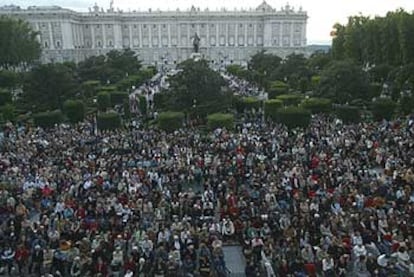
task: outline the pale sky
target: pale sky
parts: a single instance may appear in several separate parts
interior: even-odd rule
[[[267,0],[267,3],[278,10],[288,2],[292,6],[297,10],[301,5],[304,10],[308,12],[307,39],[309,44],[315,43],[320,44],[331,43],[330,32],[335,22],[346,23],[348,16],[360,14],[372,16],[378,15],[383,16],[389,11],[394,11],[399,8],[403,8],[410,13],[414,10],[414,0],[291,0],[287,1],[271,0]],[[178,8],[182,10],[189,8],[193,5],[202,9],[207,7],[211,10],[218,9],[224,7],[230,10],[244,8],[255,8],[264,0],[156,0],[149,0],[145,1],[135,0],[114,0],[114,7],[119,8],[125,11],[131,10],[139,10],[144,11],[149,9],[174,10]],[[12,4],[18,5],[24,8],[33,5],[56,5],[72,9],[78,11],[88,11],[88,7],[94,6],[95,1],[101,7],[105,9],[109,8],[110,0],[0,0],[0,6]]]

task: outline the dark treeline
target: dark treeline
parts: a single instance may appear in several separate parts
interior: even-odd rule
[[[395,66],[405,64],[409,64],[414,62],[414,14],[405,11],[401,9],[394,12],[390,12],[384,17],[379,17],[371,18],[360,15],[350,17],[346,25],[335,24],[333,33],[334,37],[332,45],[332,54],[335,59],[351,59],[362,64],[386,64]]]

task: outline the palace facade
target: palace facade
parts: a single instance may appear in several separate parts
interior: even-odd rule
[[[248,10],[229,10],[223,9],[218,11],[202,10],[194,7],[185,11],[164,11],[156,10],[123,12],[112,7],[105,11],[96,5],[87,12],[77,12],[56,6],[44,7],[31,6],[24,10],[17,6],[6,6],[0,7],[0,15],[8,15],[26,20],[39,34],[38,38],[43,50],[42,55],[42,62],[80,61],[90,56],[103,54],[115,49],[119,50],[129,48],[135,51],[144,64],[151,65],[172,65],[189,58],[194,51],[193,44],[193,38],[197,35],[199,39],[199,54],[214,65],[245,64],[252,55],[262,50],[279,55],[283,57],[293,52],[304,53],[306,48],[306,35],[307,13],[301,9],[296,10],[288,5],[276,10],[264,1],[257,8]]]

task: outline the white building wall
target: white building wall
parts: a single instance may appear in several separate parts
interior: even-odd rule
[[[192,42],[195,32],[201,38],[200,51],[203,57],[217,66],[223,66],[231,63],[244,64],[249,60],[251,55],[263,50],[279,55],[283,57],[293,52],[304,52],[306,45],[306,31],[307,13],[300,10],[296,12],[288,6],[278,10],[274,9],[264,2],[256,10],[242,11],[203,11],[193,8],[188,11],[164,12],[134,12],[124,13],[112,11],[102,12],[98,6],[88,13],[79,13],[57,7],[33,7],[26,10],[15,8],[0,8],[0,15],[5,14],[18,17],[28,21],[40,31],[39,41],[44,49],[42,60],[46,62],[61,60],[71,60],[78,62],[89,56],[103,54],[115,49],[119,50],[129,48],[135,51],[144,64],[167,64],[172,65],[189,58],[193,50]],[[62,46],[56,47],[58,40]]]

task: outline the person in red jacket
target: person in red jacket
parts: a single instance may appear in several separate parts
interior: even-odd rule
[[[18,266],[19,274],[22,275],[23,273],[24,268],[28,263],[28,259],[30,254],[28,249],[26,248],[24,244],[20,244],[16,250],[15,257],[16,262]]]

